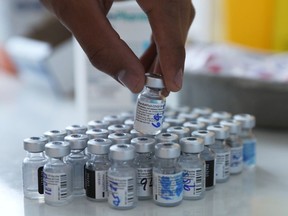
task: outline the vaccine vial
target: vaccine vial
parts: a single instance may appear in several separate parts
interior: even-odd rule
[[[111,133],[129,133],[131,129],[131,127],[127,125],[123,124],[116,124],[114,125],[110,125],[108,128],[108,132]]]
[[[129,130],[130,132],[133,128],[134,124],[134,118],[132,119],[126,119],[124,122],[124,124],[128,126],[130,129]]]
[[[24,139],[24,148],[27,152],[27,156],[24,159],[22,163],[23,188],[24,197],[31,199],[44,199],[43,178],[43,166],[47,163],[47,159],[44,153],[45,145],[48,141],[46,137],[42,136],[38,137],[29,137],[31,138]]]
[[[185,137],[186,137],[190,136],[190,132],[189,128],[182,126],[171,126],[173,127],[169,127],[167,130],[168,134],[169,133],[177,134],[178,136],[178,138],[179,140]]]
[[[215,125],[218,124],[218,119],[215,118],[211,116],[199,116],[201,117],[197,118],[197,122],[202,123],[206,124],[205,125],[205,129],[206,128],[211,125]]]
[[[123,122],[123,120],[117,115],[107,115],[103,117],[103,121],[108,123],[108,125],[118,124],[122,124]]]
[[[70,144],[71,152],[68,157],[67,156],[66,162],[72,166],[73,190],[73,195],[78,196],[83,196],[85,195],[84,182],[84,168],[86,163],[88,159],[88,157],[85,153],[85,148],[87,147],[88,137],[87,135],[83,134],[72,134],[65,137],[65,141],[66,141]]]
[[[88,151],[91,156],[89,160],[86,162],[85,171],[85,175],[86,195],[87,199],[93,201],[107,201],[108,197],[108,189],[107,178],[108,170],[111,165],[109,158],[109,149],[112,144],[112,140],[101,138],[96,138],[88,141],[88,145],[87,147]]]
[[[56,141],[64,141],[65,136],[67,136],[67,132],[64,130],[48,130],[50,131],[46,131],[44,134],[44,135],[48,140],[49,142]]]
[[[203,130],[198,130],[193,132],[192,131],[192,136],[199,137],[203,139],[204,141],[204,146],[205,144],[204,150],[200,153],[200,157],[205,161],[206,172],[205,187],[206,190],[210,190],[214,188],[216,184],[216,157],[215,153],[211,150],[210,146],[214,144],[215,142],[215,133],[211,131]]]
[[[199,114],[195,113],[179,113],[178,116],[178,118],[183,119],[185,119],[185,122],[189,121],[193,121],[197,119],[199,116]]]
[[[238,174],[242,172],[243,168],[243,146],[241,140],[239,136],[241,132],[241,124],[239,121],[233,120],[222,120],[219,124],[229,128],[229,136],[226,141],[227,144],[230,148],[231,153],[230,162],[230,174]]]
[[[141,94],[137,97],[136,113],[134,121],[134,129],[144,134],[155,135],[161,132],[164,116],[165,105],[166,101],[165,97],[161,95],[161,90],[165,88],[162,77],[155,74],[146,74],[146,82],[145,87]]]
[[[203,199],[205,192],[205,179],[206,175],[205,168],[205,160],[201,159],[200,154],[204,149],[204,142],[202,138],[192,137],[187,137],[180,140],[181,149],[182,153],[179,160],[183,171],[183,199],[189,199],[194,200]]]
[[[155,203],[160,206],[175,206],[179,205],[182,201],[183,197],[183,182],[182,169],[179,163],[180,149],[180,145],[176,143],[168,142],[165,142],[156,144],[155,149],[155,157],[153,169],[153,199]]]
[[[240,134],[240,137],[242,141],[243,147],[243,159],[244,167],[247,168],[251,168],[255,167],[256,163],[256,142],[257,142],[252,130],[255,126],[256,121],[254,116],[249,114],[238,114],[233,117],[236,121],[240,121],[242,124],[242,130]]]
[[[154,151],[156,140],[152,138],[148,137],[139,137],[131,140],[131,144],[135,147],[136,154],[134,162],[135,168],[136,166],[137,182],[137,191],[138,199],[142,200],[143,199],[152,199],[153,193],[153,182],[152,177],[153,161]]]
[[[213,110],[211,108],[203,106],[204,107],[196,107],[192,109],[192,113],[195,113],[199,115],[200,116],[210,116],[212,114]]]
[[[211,117],[216,118],[218,123],[220,123],[220,121],[224,120],[228,120],[232,118],[232,114],[228,112],[224,111],[220,111],[216,112],[213,112],[211,115]]]
[[[171,125],[167,122],[164,121],[162,125],[162,128],[161,133],[167,132],[167,130]]]
[[[64,141],[53,141],[45,145],[45,150],[46,154],[49,158],[48,162],[44,166],[43,178],[44,182],[44,199],[46,204],[53,206],[59,206],[67,204],[71,201],[72,195],[73,184],[72,173],[72,166],[64,162],[64,157],[70,154],[70,146],[68,142]]]
[[[108,130],[103,128],[93,128],[91,129],[90,129],[86,131],[86,135],[88,135],[88,139],[101,138],[107,138],[109,134]]]
[[[200,130],[204,130],[205,128],[205,124],[202,122],[197,122],[197,120],[191,120],[186,122],[182,125],[185,127],[189,128],[190,132],[192,133],[193,131]]]
[[[87,127],[84,125],[72,124],[74,125],[67,126],[65,129],[68,135],[71,134],[85,134],[87,130]]]
[[[112,133],[108,135],[108,138],[113,141],[111,142],[114,144],[129,144],[132,138],[132,135],[128,133]]]
[[[226,139],[228,138],[229,134],[229,128],[225,126],[217,125],[207,126],[207,130],[215,133],[215,144],[211,145],[210,148],[215,152],[216,156],[216,182],[219,183],[227,182],[230,176],[230,149],[226,144]]]
[[[173,142],[178,143],[179,139],[178,135],[173,133],[169,133],[168,132],[164,133],[161,133],[155,136],[155,138],[157,141],[158,142]]]
[[[175,126],[182,126],[184,123],[185,122],[185,118],[171,117],[166,117],[164,120],[164,122],[166,122],[170,124],[170,127]]]
[[[136,170],[133,164],[133,161],[135,157],[135,147],[129,144],[115,144],[110,147],[110,157],[112,164],[108,171],[108,203],[111,208],[118,209],[130,209],[135,207],[137,202],[136,175]]]
[[[109,123],[105,121],[101,120],[92,120],[88,122],[88,129],[97,129],[95,128],[102,129],[107,129],[109,125]]]

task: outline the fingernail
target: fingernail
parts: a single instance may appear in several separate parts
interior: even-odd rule
[[[174,78],[175,85],[177,86],[179,90],[182,88],[183,77],[183,73],[182,69],[179,69],[179,70],[176,74]]]
[[[134,93],[137,93],[141,91],[143,87],[143,86],[140,86],[140,79],[139,75],[132,73],[127,73],[129,72],[122,70],[124,71],[119,72],[118,77],[119,82],[121,82],[123,86],[127,87],[128,89]],[[144,83],[142,84],[144,85]]]

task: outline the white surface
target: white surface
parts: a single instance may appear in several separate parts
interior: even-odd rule
[[[23,198],[22,189],[21,163],[25,155],[23,148],[22,140],[27,137],[42,134],[45,130],[56,129],[61,129],[68,125],[75,123],[86,123],[78,121],[78,114],[72,101],[56,98],[49,89],[42,85],[40,86],[29,84],[4,76],[0,73],[0,109],[1,135],[0,180],[0,197],[1,215],[7,214],[11,216],[58,215],[66,216],[99,215],[111,216],[116,215],[144,215],[163,216],[186,215],[200,216],[204,215],[211,216],[250,216],[272,216],[288,216],[288,210],[288,139],[288,131],[273,131],[257,130],[256,135],[258,140],[257,151],[257,167],[253,170],[248,171],[236,176],[232,176],[228,182],[223,184],[218,184],[214,190],[207,192],[205,198],[199,201],[183,201],[180,206],[167,208],[154,205],[152,201],[139,201],[135,209],[124,211],[118,211],[109,208],[107,203],[96,203],[89,201],[84,197],[74,199],[70,205],[59,207],[53,207]]]

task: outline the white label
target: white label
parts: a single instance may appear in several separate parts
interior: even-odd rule
[[[221,180],[227,179],[229,177],[230,171],[230,153],[228,152],[224,153],[217,153],[216,156],[216,179]]]
[[[118,207],[128,207],[133,206],[134,201],[135,197],[135,187],[135,181],[136,180],[131,177],[121,177],[109,176],[108,174],[108,202],[112,205]]]
[[[202,182],[204,180],[203,177],[203,170],[200,168],[197,168],[193,169],[184,169],[183,172],[183,184],[184,194],[182,194],[186,197],[196,197],[200,196],[203,191]]]
[[[231,150],[230,173],[238,173],[242,171],[243,167],[243,147],[241,146],[239,147],[231,147]]]
[[[67,175],[64,173],[53,173],[45,172],[43,173],[44,177],[44,188],[45,200],[52,202],[66,200],[68,195]]]
[[[107,170],[105,171],[95,171],[95,199],[107,199],[108,195],[107,182]]]
[[[137,185],[138,193],[137,193],[139,197],[147,197],[152,196],[153,192],[153,188],[152,173],[152,168],[137,168]]]
[[[183,181],[182,172],[175,174],[169,175],[165,175],[153,172],[153,199],[158,202],[163,203],[175,203],[181,201],[183,198]]]
[[[134,126],[135,130],[148,134],[152,134],[156,131],[161,129],[162,127],[164,110],[165,108],[165,101],[162,102],[164,103],[151,103],[143,102],[138,100],[137,105],[136,113],[136,117],[134,122]]]

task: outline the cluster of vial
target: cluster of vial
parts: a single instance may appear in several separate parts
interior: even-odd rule
[[[228,181],[230,174],[240,174],[244,167],[255,167],[255,151],[256,141],[252,133],[255,122],[254,116],[247,114],[239,114],[233,115],[227,112],[214,112],[209,108],[196,108],[182,107],[178,109],[165,109],[165,99],[160,93],[164,85],[158,76],[147,76],[146,89],[139,95],[135,112],[124,112],[117,115],[104,116],[103,119],[90,121],[87,125],[71,125],[62,130],[51,130],[46,132],[41,136],[24,139],[24,148],[27,152],[27,156],[23,162],[23,185],[24,197],[32,199],[40,199],[49,205],[58,206],[69,203],[76,196],[86,196],[88,200],[99,202],[107,202],[110,207],[117,209],[129,209],[134,208],[139,200],[152,199],[155,204],[162,206],[178,206],[183,199],[192,200],[202,199],[205,195],[205,191],[213,189],[217,183],[222,183]]]

